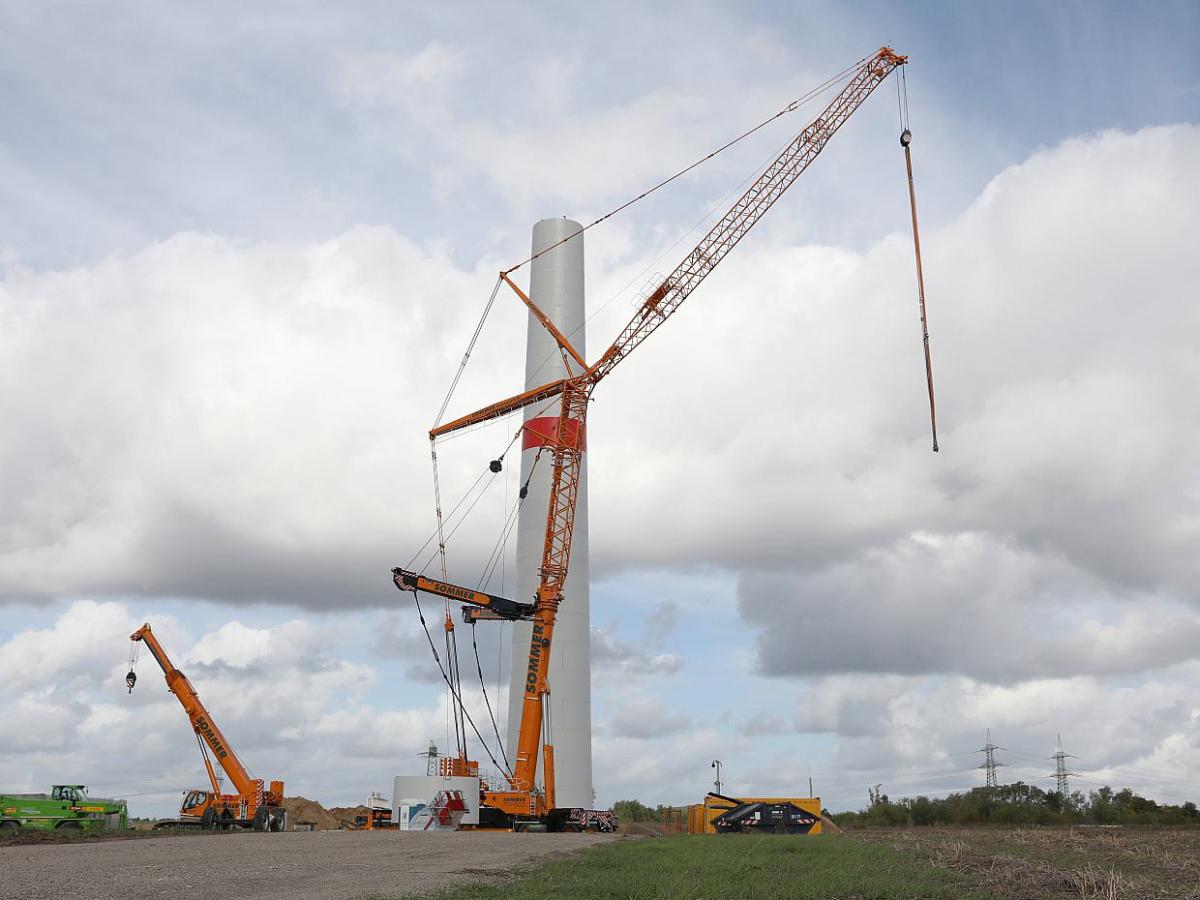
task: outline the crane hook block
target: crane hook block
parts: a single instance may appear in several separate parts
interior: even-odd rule
[[[494,459],[489,464],[489,468],[492,473],[498,473],[502,471],[502,461],[499,459]]]
[[[912,139],[912,135],[909,129],[905,128],[900,135],[900,144],[902,147],[906,147],[910,145]]]
[[[125,681],[130,694],[136,683],[137,677],[135,672],[131,669],[126,676]]]

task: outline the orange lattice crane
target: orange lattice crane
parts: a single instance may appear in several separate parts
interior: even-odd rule
[[[525,618],[533,622],[515,761],[505,791],[484,790],[480,806],[500,812],[516,826],[536,819],[552,827],[568,819],[555,806],[553,744],[543,738],[549,689],[548,674],[556,617],[569,567],[580,476],[588,401],[598,383],[666,321],[818,156],[830,140],[877,87],[908,59],[885,46],[859,63],[834,99],[798,134],[673,271],[651,291],[612,345],[590,366],[567,338],[510,278],[513,268],[499,274],[556,341],[566,366],[567,376],[483,408],[430,430],[430,440],[516,412],[529,405],[560,397],[561,405],[554,433],[543,435],[552,460],[549,499],[537,592],[532,605],[514,604],[523,608],[502,611],[472,591],[401,569],[393,569],[394,584],[402,590],[425,591],[489,610],[477,618]],[[537,791],[534,784],[539,748],[544,755],[544,792]]]
[[[167,686],[183,707],[195,733],[210,782],[211,790],[193,789],[187,792],[181,805],[179,822],[159,823],[163,826],[176,825],[211,828],[248,827],[266,831],[281,831],[285,828],[284,781],[272,781],[267,788],[262,780],[251,776],[203,704],[188,678],[176,668],[153,633],[149,624],[145,624],[131,635],[131,641],[144,643],[164,673]],[[236,793],[223,793],[211,757],[216,759],[228,777]],[[131,692],[136,682],[132,665],[125,681]]]

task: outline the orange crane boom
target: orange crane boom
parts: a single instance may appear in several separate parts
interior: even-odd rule
[[[544,730],[549,687],[548,672],[556,617],[569,567],[583,451],[582,441],[590,396],[598,383],[671,316],[818,156],[830,140],[878,86],[908,59],[885,46],[861,62],[827,106],[799,133],[668,276],[652,290],[610,347],[590,367],[537,306],[502,271],[501,279],[508,283],[557,342],[570,374],[573,360],[579,367],[578,373],[489,405],[430,430],[430,439],[513,413],[533,403],[561,396],[557,426],[542,445],[551,452],[553,466],[539,579],[532,616],[534,622],[528,659],[515,762],[510,779],[510,791],[484,795],[484,802],[513,813],[538,814],[554,808],[552,739]],[[545,799],[531,798],[540,743],[545,753]],[[397,586],[407,590],[422,587],[397,581]]]

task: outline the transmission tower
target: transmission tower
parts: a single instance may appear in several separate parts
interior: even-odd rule
[[[439,753],[436,745],[431,739],[428,749],[417,755],[426,758],[427,762],[427,767],[426,776],[432,776],[437,774],[437,770]]]
[[[986,773],[986,785],[990,788],[994,788],[998,786],[998,781],[996,771],[996,767],[1006,765],[1003,763],[998,763],[995,758],[995,751],[1007,749],[992,743],[990,729],[988,729],[985,746],[978,751],[985,754],[985,762],[979,768],[985,769]]]
[[[1064,752],[1061,743],[1061,735],[1058,734],[1056,751],[1050,758],[1056,761],[1056,771],[1054,775],[1059,795],[1065,800],[1069,795],[1068,777],[1076,774],[1067,771],[1066,759],[1071,758],[1077,759],[1079,758]]]

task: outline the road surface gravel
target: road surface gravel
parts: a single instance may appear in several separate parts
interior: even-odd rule
[[[257,833],[158,837],[88,843],[50,844],[0,847],[0,897],[4,900],[58,900],[68,897],[126,900],[199,897],[258,898],[293,898],[297,900],[349,900],[353,898],[404,897],[471,882],[499,880],[516,869],[622,837],[596,834],[517,834],[502,832],[329,832]]]

